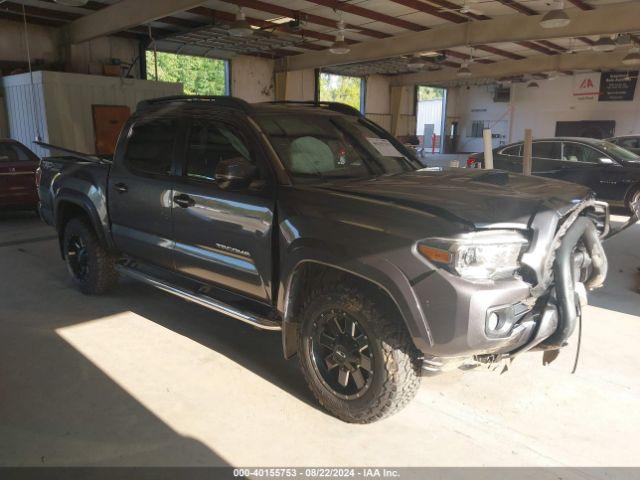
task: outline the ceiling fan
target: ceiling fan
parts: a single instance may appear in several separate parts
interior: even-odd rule
[[[482,3],[488,3],[487,1],[477,0],[463,0],[461,5],[456,8],[447,8],[438,10],[441,12],[449,12],[465,14],[478,15],[483,15],[483,12],[477,8],[475,8],[471,5],[476,5]]]

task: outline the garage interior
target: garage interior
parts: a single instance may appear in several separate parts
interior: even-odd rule
[[[571,374],[576,349],[575,336],[556,362],[543,367],[541,352],[520,357],[504,371],[481,368],[423,379],[416,401],[394,417],[368,426],[348,425],[322,411],[309,393],[295,361],[284,361],[279,335],[262,332],[126,279],[109,296],[85,297],[74,288],[59,254],[56,232],[31,213],[0,212],[0,466],[432,466],[520,466],[587,467],[637,466],[640,458],[640,381],[637,345],[640,340],[640,226],[636,224],[605,244],[610,264],[606,286],[591,293],[584,314],[579,369]],[[356,78],[358,110],[405,143],[416,143],[427,166],[431,160],[447,167],[464,167],[468,154],[484,150],[483,131],[491,128],[492,148],[523,140],[529,128],[534,138],[561,136],[607,137],[640,134],[640,95],[636,89],[640,58],[640,2],[609,0],[210,0],[0,1],[0,138],[19,140],[41,157],[49,155],[35,140],[90,154],[112,154],[119,128],[142,100],[185,93],[182,83],[158,80],[157,55],[169,53],[224,61],[223,93],[251,102],[286,101],[324,101],[320,79]],[[612,225],[623,225],[629,212],[615,210]],[[422,99],[421,88],[443,93]]]

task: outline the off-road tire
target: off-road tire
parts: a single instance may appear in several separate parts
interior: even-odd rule
[[[298,355],[301,367],[309,387],[320,404],[334,415],[344,421],[352,423],[371,423],[392,415],[406,406],[415,397],[420,385],[420,365],[419,354],[397,312],[385,302],[369,293],[365,293],[347,280],[318,287],[309,292],[300,312],[300,325],[298,341]],[[371,384],[362,397],[354,399],[344,399],[337,395],[323,382],[314,366],[310,347],[311,337],[315,328],[314,323],[321,313],[331,309],[342,309],[358,321],[367,332],[374,363]]]
[[[63,245],[67,267],[74,283],[81,292],[88,295],[94,295],[106,293],[116,285],[118,277],[115,267],[115,257],[104,248],[100,243],[93,229],[85,223],[82,219],[74,218],[67,223],[64,232]],[[81,238],[86,246],[88,271],[82,279],[75,274],[71,265],[71,260],[68,254],[70,244],[73,240]]]

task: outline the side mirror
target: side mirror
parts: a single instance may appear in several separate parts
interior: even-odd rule
[[[616,161],[615,163],[611,158],[605,157],[599,158],[599,164],[610,165],[616,165]]]
[[[230,190],[244,188],[248,187],[257,176],[257,168],[253,164],[243,157],[236,157],[219,161],[216,167],[215,174],[215,178],[216,182],[220,188]]]

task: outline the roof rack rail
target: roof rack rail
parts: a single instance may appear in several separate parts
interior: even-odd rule
[[[177,102],[212,102],[219,106],[241,109],[245,112],[249,112],[252,109],[249,103],[239,98],[228,96],[209,96],[187,95],[177,95],[175,96],[167,96],[140,101],[137,105],[137,110],[142,110],[158,104]]]
[[[343,103],[338,102],[322,101],[272,101],[264,103],[273,104],[282,104],[305,105],[323,107],[342,113],[362,117],[362,113],[357,109],[353,107]]]

